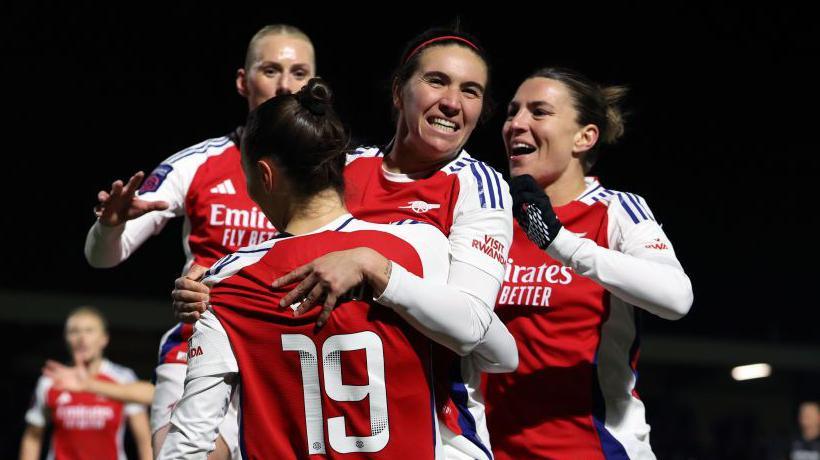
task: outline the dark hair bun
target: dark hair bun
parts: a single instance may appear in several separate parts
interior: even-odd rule
[[[316,77],[310,79],[306,85],[297,93],[297,97],[301,105],[306,108],[315,115],[325,115],[332,102],[332,91],[327,83],[320,78]]]

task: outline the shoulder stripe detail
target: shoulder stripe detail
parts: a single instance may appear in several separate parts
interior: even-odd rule
[[[462,159],[457,161],[452,165],[451,165],[449,169],[451,173],[457,172],[467,165],[464,161],[464,159]]]
[[[634,206],[637,211],[641,216],[643,220],[647,220],[648,219],[647,214],[643,211],[642,207],[632,194],[628,193],[625,193],[625,194],[627,198]]]
[[[463,160],[468,163],[471,171],[477,182],[478,188],[480,206],[483,208],[500,209],[504,209],[503,195],[498,172],[483,162],[474,159],[464,158]]]
[[[403,225],[407,224],[409,225],[416,224],[420,224],[425,223],[420,221],[412,219],[402,219],[404,220],[394,221],[396,222],[391,222],[390,225]]]
[[[647,215],[648,219],[655,220],[654,216],[649,209],[645,202],[640,196],[630,193],[627,194],[630,198],[642,212],[642,213]]]
[[[333,231],[339,231],[346,227],[349,223],[355,219],[354,217],[351,217],[343,223],[337,228]]]
[[[491,208],[496,208],[496,192],[490,174],[487,169],[484,163],[478,163],[479,167],[482,171],[487,180],[488,188],[488,192],[491,204]]]
[[[627,193],[617,193],[617,196],[622,207],[629,216],[632,221],[636,224],[641,222],[650,220],[654,221],[654,217],[647,211],[645,206],[640,202],[640,198]]]
[[[481,208],[486,208],[484,192],[483,182],[476,169],[475,164],[472,164],[470,167],[478,185],[478,190]]]
[[[226,266],[239,259],[240,256],[233,254],[226,256],[216,262],[212,268],[206,274],[205,278],[209,277],[208,276],[217,274]]]
[[[589,196],[598,190],[602,188],[602,185],[599,184],[599,185],[578,198],[578,201],[582,201]]]
[[[499,207],[501,209],[505,208],[503,201],[502,189],[499,178],[500,174],[496,171],[491,168],[490,167],[490,171],[495,174],[493,174],[493,178],[494,178]]]
[[[172,164],[182,159],[192,155],[204,153],[211,149],[222,147],[232,142],[228,136],[224,136],[222,137],[208,140],[196,145],[183,150],[172,156],[165,162],[171,164]]]
[[[630,217],[634,224],[635,223],[639,223],[640,221],[635,214],[631,209],[624,198],[622,194],[617,194],[618,198],[623,208],[627,213]]]
[[[604,188],[599,183],[599,185],[588,191],[576,200],[584,203],[588,205],[598,202],[608,203],[611,199],[617,192]]]

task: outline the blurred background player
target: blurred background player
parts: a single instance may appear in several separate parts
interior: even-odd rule
[[[395,265],[380,303],[419,311],[428,307],[444,318],[422,318],[428,330],[437,329],[436,340],[467,359],[461,360],[440,353],[442,370],[449,378],[440,382],[437,397],[442,406],[442,432],[447,453],[455,458],[492,458],[479,387],[480,371],[505,372],[518,366],[514,342],[491,311],[504,275],[504,266],[512,235],[511,201],[506,183],[498,172],[467,154],[463,148],[485,110],[489,71],[484,52],[475,38],[456,30],[433,29],[418,36],[408,43],[394,72],[392,100],[396,118],[396,132],[387,147],[361,148],[349,156],[345,172],[345,204],[353,216],[367,221],[384,223],[416,220],[433,224],[450,239],[450,269],[447,285],[434,285]],[[333,300],[368,278],[366,270],[370,262],[357,250],[328,253],[277,281],[277,287],[300,279],[301,283],[282,300],[283,305],[301,301],[300,312],[318,303],[323,307],[319,322],[325,321],[334,305]],[[202,311],[207,300],[207,286],[182,278],[176,281],[175,306],[180,313]]]
[[[39,460],[46,426],[51,423],[53,431],[48,458],[57,459],[121,460],[125,458],[123,447],[124,424],[127,419],[142,460],[152,459],[148,418],[143,406],[136,404],[126,404],[90,393],[57,389],[49,377],[43,376],[38,380],[31,407],[26,414],[27,427],[22,438],[20,453],[20,460]],[[132,370],[113,363],[104,358],[103,353],[109,341],[106,322],[100,312],[90,307],[79,307],[68,316],[65,327],[65,338],[70,352],[78,364],[86,368],[90,379],[106,382],[127,383],[135,381],[136,377]]]
[[[504,282],[495,309],[517,339],[521,364],[515,373],[487,377],[488,420],[497,459],[537,458],[584,459],[624,458],[653,459],[643,405],[635,390],[639,344],[637,307],[666,319],[679,319],[687,313],[693,301],[691,285],[675,255],[672,246],[644,200],[637,195],[606,189],[594,178],[585,176],[598,156],[600,144],[613,144],[624,132],[623,119],[618,103],[626,89],[622,87],[602,87],[573,70],[546,68],[534,73],[519,86],[509,106],[502,134],[510,161],[511,186],[517,223]]]
[[[229,135],[204,141],[167,158],[143,181],[143,172],[138,172],[126,183],[115,181],[110,192],[100,191],[98,197],[100,202],[95,211],[98,219],[89,231],[84,252],[90,264],[100,268],[112,267],[125,260],[147,239],[161,230],[170,218],[185,216],[183,247],[187,258],[183,273],[195,265],[207,267],[224,255],[246,245],[262,242],[276,234],[276,230],[249,198],[243,185],[245,180],[240,163],[239,142],[241,127]],[[307,35],[295,27],[287,25],[271,25],[263,28],[254,35],[248,46],[244,67],[237,71],[236,86],[238,93],[247,99],[249,111],[276,94],[287,94],[299,90],[315,73],[314,47]],[[182,394],[187,356],[187,342],[192,326],[180,324],[168,331],[162,339],[156,376],[156,387],[151,414],[151,426],[155,451],[161,446],[173,406]],[[238,428],[226,425],[220,431],[237,459],[239,455],[237,439],[227,439],[236,435]]]
[[[218,261],[207,273],[205,283],[216,284],[211,293],[211,309],[200,317],[190,342],[190,355],[184,395],[173,412],[171,429],[159,457],[163,459],[198,458],[213,449],[218,427],[240,379],[242,455],[251,458],[305,458],[312,454],[337,459],[339,454],[359,453],[371,458],[400,458],[412,450],[414,458],[435,458],[438,447],[432,379],[432,348],[429,341],[389,309],[372,302],[341,300],[340,310],[318,329],[314,321],[322,313],[316,309],[303,315],[278,301],[288,291],[269,287],[275,278],[326,252],[354,247],[365,253],[379,252],[432,283],[445,284],[448,267],[447,239],[432,225],[379,225],[356,220],[345,210],[343,197],[346,133],[331,107],[331,89],[317,77],[295,95],[277,96],[250,113],[242,143],[242,158],[249,194],[282,233],[268,242],[247,247]],[[375,256],[368,277],[384,289],[390,276],[391,262]]]
[[[799,434],[792,439],[789,452],[788,460],[820,460],[820,404],[815,401],[805,401],[799,404],[798,413],[798,422]]]

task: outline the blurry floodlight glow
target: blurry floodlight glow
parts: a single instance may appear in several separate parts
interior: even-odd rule
[[[764,363],[759,363],[757,364],[752,364],[734,367],[731,372],[732,378],[737,381],[741,381],[767,377],[771,375],[771,365]]]

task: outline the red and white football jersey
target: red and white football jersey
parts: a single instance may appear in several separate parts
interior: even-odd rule
[[[241,156],[237,143],[236,135],[212,139],[184,150],[166,159],[146,178],[139,192],[139,198],[152,201],[162,200],[171,203],[168,210],[149,213],[139,219],[147,218],[152,221],[149,225],[152,233],[156,234],[170,217],[185,216],[183,244],[188,261],[207,267],[223,256],[241,247],[258,244],[276,235],[276,230],[247,194],[245,177],[241,167]],[[132,222],[136,227],[136,220],[126,223],[126,234]]]
[[[272,289],[273,280],[329,252],[361,247],[372,248],[416,275],[444,284],[449,266],[446,237],[428,224],[384,225],[363,222],[347,214],[313,233],[297,236],[281,236],[254,247],[245,248],[218,261],[209,271],[205,282],[214,284],[209,299],[218,324],[206,318],[197,324],[190,342],[186,391],[171,421],[179,430],[172,429],[162,455],[189,455],[184,446],[197,442],[180,442],[179,434],[186,429],[178,414],[189,414],[191,405],[208,404],[196,399],[202,395],[190,395],[188,386],[197,387],[196,378],[239,372],[242,450],[247,458],[307,458],[310,454],[331,458],[404,458],[410,451],[415,459],[436,457],[437,435],[432,367],[432,343],[389,308],[361,301],[347,301],[339,305],[323,328],[316,329],[315,320],[321,310],[317,309],[295,318],[290,307],[280,308],[278,302],[293,286]],[[223,327],[231,344],[213,332]]]
[[[49,423],[54,427],[48,457],[55,460],[75,459],[102,460],[124,460],[123,439],[126,417],[144,411],[144,407],[137,404],[126,404],[87,392],[72,392],[54,389],[52,379],[42,376],[38,381],[33,399],[32,405],[26,414],[26,423],[43,428]],[[118,383],[128,383],[136,380],[136,376],[132,370],[115,364],[103,359],[99,372],[95,377],[100,380]]]
[[[207,140],[179,152],[165,159],[144,181],[138,193],[139,198],[148,201],[165,201],[169,203],[169,209],[149,213],[125,223],[124,227],[109,229],[97,223],[91,229],[86,244],[86,254],[93,265],[112,266],[123,261],[151,236],[159,233],[171,218],[185,217],[182,242],[186,257],[184,272],[193,263],[207,267],[223,256],[245,246],[257,244],[267,240],[276,234],[276,230],[247,194],[245,177],[241,167],[241,156],[238,146],[239,129],[231,135]],[[179,324],[166,333],[161,343],[159,354],[159,364],[185,363],[187,352],[187,341],[192,330],[191,325]]]
[[[635,390],[639,344],[636,308],[608,291],[591,276],[616,285],[618,277],[631,277],[651,289],[655,276],[651,271],[624,273],[622,259],[625,254],[641,259],[659,262],[680,269],[680,276],[686,278],[667,238],[643,199],[637,195],[605,189],[595,179],[587,179],[587,189],[578,199],[554,209],[565,229],[598,245],[584,263],[587,277],[556,260],[529,240],[517,223],[504,281],[497,300],[496,312],[516,338],[519,351],[519,367],[515,373],[487,375],[486,393],[488,422],[497,459],[541,458],[570,459],[654,459],[649,443],[649,429],[644,416],[644,406]]]
[[[404,219],[417,219],[437,226],[449,239],[451,260],[469,264],[501,281],[504,273],[504,266],[512,235],[511,199],[508,185],[500,174],[488,165],[471,157],[464,151],[442,168],[422,178],[388,172],[383,167],[384,152],[377,148],[361,148],[349,155],[345,175],[346,184],[345,197],[346,205],[353,215],[361,219],[376,222],[400,222]],[[481,373],[475,367],[470,359],[462,359],[442,348],[436,357],[438,371],[448,377],[438,382],[437,395],[443,432],[448,444],[475,458],[492,458],[484,412],[484,403],[479,389]]]

